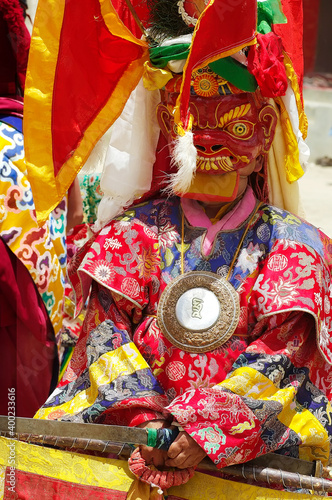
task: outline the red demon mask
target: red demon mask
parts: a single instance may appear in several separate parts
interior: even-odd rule
[[[277,120],[276,114],[272,106],[264,102],[262,98],[252,93],[230,93],[234,91],[240,92],[210,70],[203,69],[193,75],[191,90],[190,109],[192,120],[193,143],[197,150],[196,169],[196,175],[202,178],[201,174],[218,176],[243,169],[254,162],[258,156],[266,154],[269,150],[273,139]],[[178,82],[167,87],[164,101],[159,105],[157,113],[161,130],[168,139],[171,151],[178,136],[177,131],[173,118],[173,111],[178,95]],[[231,198],[236,197],[236,192],[232,192]],[[238,175],[232,174],[238,183]],[[213,179],[209,178],[209,185]],[[229,200],[229,194],[225,197]]]

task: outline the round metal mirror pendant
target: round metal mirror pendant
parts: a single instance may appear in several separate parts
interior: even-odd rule
[[[161,296],[158,307],[157,318],[159,327],[167,339],[175,346],[185,351],[198,353],[212,351],[226,342],[232,336],[238,324],[240,311],[238,294],[231,284],[225,279],[211,272],[199,271],[194,271],[182,275],[171,282],[165,289]]]

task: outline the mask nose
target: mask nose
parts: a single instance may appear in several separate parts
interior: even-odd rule
[[[217,145],[210,146],[212,147],[210,148],[213,153],[217,153],[221,151],[224,147],[225,146],[221,145],[217,144]]]
[[[198,151],[206,155],[210,156],[215,155],[222,151],[222,150],[224,147],[223,145],[217,144],[211,146],[205,145],[206,146],[196,144],[195,146]]]

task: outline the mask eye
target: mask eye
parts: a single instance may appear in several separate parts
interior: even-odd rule
[[[253,136],[254,126],[251,122],[241,121],[243,122],[234,122],[230,123],[226,126],[224,130],[233,136],[237,138],[248,139]]]

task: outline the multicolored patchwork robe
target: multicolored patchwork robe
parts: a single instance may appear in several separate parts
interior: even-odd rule
[[[27,176],[23,140],[22,119],[14,116],[0,116],[0,228],[1,236],[6,243],[28,270],[34,281],[45,305],[53,326],[56,337],[60,332],[62,325],[64,282],[66,263],[66,224],[67,202],[65,198],[52,212],[43,226],[39,228],[36,220],[35,207],[31,189]]]
[[[146,420],[158,418],[175,419],[202,447],[218,467],[243,462],[272,451],[304,459],[328,461],[332,431],[332,409],[330,403],[332,383],[331,306],[331,241],[316,228],[287,212],[264,204],[258,207],[255,200],[249,212],[237,205],[232,214],[241,214],[234,226],[222,222],[231,218],[228,213],[214,230],[193,225],[180,198],[157,199],[132,208],[111,222],[73,258],[70,277],[76,292],[78,305],[83,304],[92,285],[88,309],[82,332],[70,363],[59,386],[35,416],[42,418],[136,426]],[[240,301],[240,319],[233,336],[223,345],[211,352],[190,354],[172,345],[159,329],[156,317],[159,298],[166,286],[181,273],[181,260],[185,271],[205,270],[226,277],[239,244],[238,256],[229,276],[229,281],[237,291]],[[210,248],[206,251],[206,235],[213,232]]]

